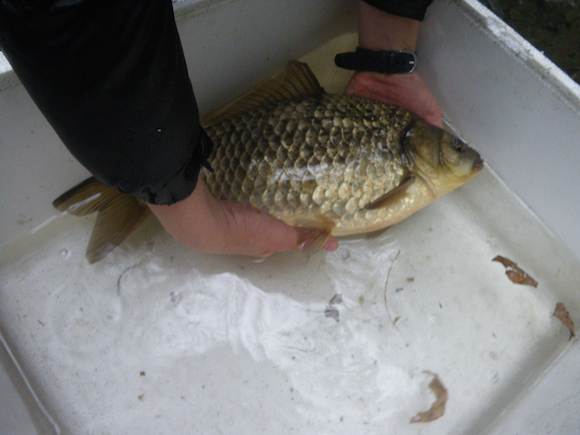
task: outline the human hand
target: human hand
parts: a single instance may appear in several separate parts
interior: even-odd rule
[[[407,109],[421,117],[426,121],[439,127],[442,127],[441,111],[440,107],[435,98],[423,80],[417,73],[405,74],[388,75],[372,72],[355,72],[344,91],[346,95],[355,95],[396,105]]]
[[[169,206],[148,205],[164,227],[177,241],[190,248],[207,253],[236,254],[260,257],[266,257],[276,252],[287,251],[309,251],[321,240],[319,232],[305,229],[292,227],[264,212],[254,208],[230,201],[218,200],[213,197],[200,177],[192,194],[187,198]],[[330,237],[322,249],[333,252],[339,245],[335,238]]]
[[[428,122],[438,126],[442,126],[440,107],[435,98],[423,80],[417,73],[388,75],[371,72],[356,72],[352,77],[345,90],[346,95],[357,95],[404,107],[420,116]],[[359,30],[359,46],[372,50],[415,50],[420,22],[413,19],[392,15],[371,6],[361,0],[360,5]]]

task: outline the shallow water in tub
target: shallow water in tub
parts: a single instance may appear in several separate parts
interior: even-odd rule
[[[569,343],[569,331],[552,315],[557,302],[564,302],[575,320],[579,311],[580,266],[566,247],[486,168],[474,180],[381,234],[343,239],[335,253],[318,253],[309,258],[299,254],[278,254],[264,260],[198,254],[180,247],[150,218],[129,240],[100,263],[90,266],[83,257],[94,218],[59,217],[0,249],[0,326],[36,393],[63,433],[264,434],[455,434],[479,432],[538,377]],[[449,394],[443,416],[433,422],[411,423],[412,418],[430,408],[436,398],[429,385],[436,374]],[[491,260],[498,254],[513,260],[539,283],[537,287],[515,284],[507,278],[504,266]]]
[[[569,253],[486,168],[476,179],[380,235],[343,240],[336,253],[319,253],[308,259],[298,254],[277,254],[263,261],[198,254],[180,247],[151,219],[119,249],[97,265],[89,266],[83,256],[93,219],[64,216],[1,250],[0,320],[7,339],[46,406],[67,433],[151,433],[302,433],[461,433],[495,415],[494,405],[505,404],[537,377],[568,343],[568,332],[552,314],[558,301],[564,302],[574,317],[578,311],[579,269]],[[433,377],[436,373],[449,393],[444,415],[433,423],[409,423],[418,412],[428,410],[435,398],[428,386]],[[537,288],[511,283],[502,265],[491,260],[499,254],[511,259],[540,283]]]

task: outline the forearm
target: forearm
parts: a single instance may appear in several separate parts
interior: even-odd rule
[[[420,22],[414,19],[394,15],[375,8],[362,1],[360,3],[359,42],[359,46],[373,50],[407,50],[414,51],[416,44]]]
[[[18,75],[37,105],[74,156],[101,181],[110,186],[149,202],[167,204],[187,197],[195,187],[200,160],[198,145],[201,135],[198,112],[175,24],[171,0],[141,2],[130,0],[83,0],[75,2],[27,2],[16,0],[1,0],[0,5],[0,45]]]
[[[409,18],[419,21],[423,21],[427,9],[433,0],[363,0],[368,4],[375,7],[375,8],[397,16]]]
[[[415,51],[420,23],[431,0],[360,0],[359,47],[377,51],[384,50],[391,51],[406,50]],[[349,95],[357,95],[401,106],[417,114],[429,122],[438,126],[442,126],[440,107],[425,83],[416,71],[410,74],[383,74],[366,71],[356,71],[346,88],[345,93]]]

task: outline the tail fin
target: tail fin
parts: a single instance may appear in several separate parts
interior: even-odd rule
[[[90,238],[86,253],[86,257],[89,263],[93,264],[105,258],[109,253],[126,239],[150,213],[150,210],[135,198],[108,187],[91,177],[63,194],[53,201],[53,206],[60,211],[69,213],[78,216],[84,216],[98,211],[97,219]]]

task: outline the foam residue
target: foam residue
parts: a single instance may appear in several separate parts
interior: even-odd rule
[[[390,331],[384,327],[384,309],[367,311],[359,299],[365,292],[360,274],[368,274],[368,270],[361,269],[345,280],[331,279],[343,265],[340,256],[331,256],[332,262],[328,274],[336,291],[342,293],[343,301],[338,307],[342,319],[338,323],[324,315],[326,303],[302,303],[280,293],[267,293],[245,279],[231,273],[206,276],[194,271],[183,277],[184,284],[173,289],[159,309],[149,313],[153,318],[145,327],[139,327],[138,342],[158,358],[164,355],[202,354],[222,344],[228,344],[236,354],[247,351],[255,362],[267,360],[288,377],[293,389],[304,398],[308,406],[300,406],[300,412],[308,419],[325,419],[384,425],[389,421],[406,421],[419,410],[429,406],[429,393],[426,387],[428,376],[418,367],[403,365],[391,354],[388,342],[393,341]],[[130,287],[142,280],[162,282],[166,273],[142,270],[132,273],[132,281],[125,284]],[[374,256],[373,262],[363,262],[370,266],[377,261],[388,266],[392,260],[392,250],[388,249]],[[385,271],[375,271],[382,281]],[[117,312],[112,306],[107,312]]]
[[[140,342],[159,358],[163,354],[202,354],[224,343],[229,344],[235,353],[248,352],[255,361],[269,361],[290,379],[292,386],[308,403],[299,410],[308,418],[355,421],[368,421],[379,424],[395,417],[406,419],[425,406],[426,390],[421,391],[427,378],[419,368],[402,366],[391,356],[383,342],[389,339],[384,329],[381,334],[380,317],[367,313],[352,296],[346,297],[341,308],[343,320],[339,323],[324,317],[324,303],[301,303],[280,293],[266,293],[246,280],[228,272],[208,277],[195,272],[186,277],[184,285],[173,292],[148,328],[140,330]]]

